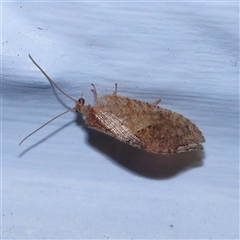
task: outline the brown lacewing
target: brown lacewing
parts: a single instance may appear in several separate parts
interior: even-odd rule
[[[115,91],[111,94],[98,97],[97,91],[95,85],[91,84],[93,87],[94,99],[94,106],[84,106],[85,101],[82,97],[77,100],[74,99],[61,90],[33,59],[30,54],[29,57],[32,61],[39,69],[53,86],[54,86],[63,94],[75,102],[75,107],[72,108],[58,115],[37,129],[22,140],[19,145],[23,143],[26,139],[52,121],[66,113],[72,111],[82,114],[86,117],[86,125],[89,127],[105,133],[134,147],[136,147],[152,153],[170,154],[189,151],[199,149],[204,149],[201,143],[205,142],[204,136],[197,126],[188,119],[179,114],[158,106],[161,100],[159,99],[153,103],[149,103],[117,95],[117,84],[115,84]]]

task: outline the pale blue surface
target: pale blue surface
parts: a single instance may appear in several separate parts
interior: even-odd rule
[[[2,6],[2,70],[3,115],[2,174],[2,238],[69,238],[109,238],[222,239],[239,239],[239,234],[239,40],[238,36],[239,28],[238,19],[239,11],[238,2],[190,3],[92,3],[26,2],[16,3],[4,2]],[[61,129],[66,124],[75,119],[74,115],[70,113],[53,122],[30,138],[19,148],[18,143],[28,134],[53,117],[65,110],[55,97],[48,82],[27,56],[29,52],[33,57],[61,88],[75,98],[79,98],[83,92],[87,103],[93,104],[93,96],[90,84],[95,82],[99,95],[113,93],[115,81],[119,86],[119,95],[152,102],[161,97],[161,106],[180,113],[195,122],[204,133],[206,140],[204,153],[186,153],[164,157],[145,153],[127,146],[94,131],[89,131],[75,122]],[[59,94],[62,100],[72,107],[75,104]]]

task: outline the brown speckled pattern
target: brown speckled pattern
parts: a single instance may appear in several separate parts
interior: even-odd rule
[[[93,107],[89,106],[76,106],[76,110],[86,116],[86,124],[90,127],[103,132],[112,136],[135,147],[154,153],[169,154],[194,150],[203,148],[201,143],[206,142],[201,132],[196,125],[186,118],[181,115],[152,104],[125,97],[119,96],[116,93],[95,98],[95,103]]]

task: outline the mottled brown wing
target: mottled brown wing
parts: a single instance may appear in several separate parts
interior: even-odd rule
[[[201,149],[202,147],[201,143],[205,141],[205,140],[200,130],[192,122],[181,115],[162,108],[155,105],[144,102],[115,95],[105,95],[105,96],[98,98],[92,110],[92,113],[86,118],[86,123],[91,127],[104,132],[114,137],[135,147],[137,147],[150,152],[157,153],[167,154],[188,151],[196,149]]]

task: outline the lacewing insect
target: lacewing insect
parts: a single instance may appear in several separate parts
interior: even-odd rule
[[[50,83],[54,86],[63,94],[75,102],[75,107],[64,112],[55,117],[37,129],[22,140],[19,145],[23,143],[26,139],[49,123],[67,112],[72,111],[82,114],[86,117],[86,125],[89,127],[105,133],[126,143],[149,152],[160,154],[170,154],[183,152],[200,149],[204,149],[201,143],[205,142],[204,136],[197,126],[188,119],[179,114],[158,106],[161,100],[159,99],[153,103],[149,103],[117,95],[117,84],[115,84],[115,89],[113,94],[98,97],[97,91],[95,86],[93,83],[94,102],[94,106],[84,106],[85,101],[82,97],[76,101],[59,88],[34,60],[29,54],[29,57],[32,61],[46,77]]]

